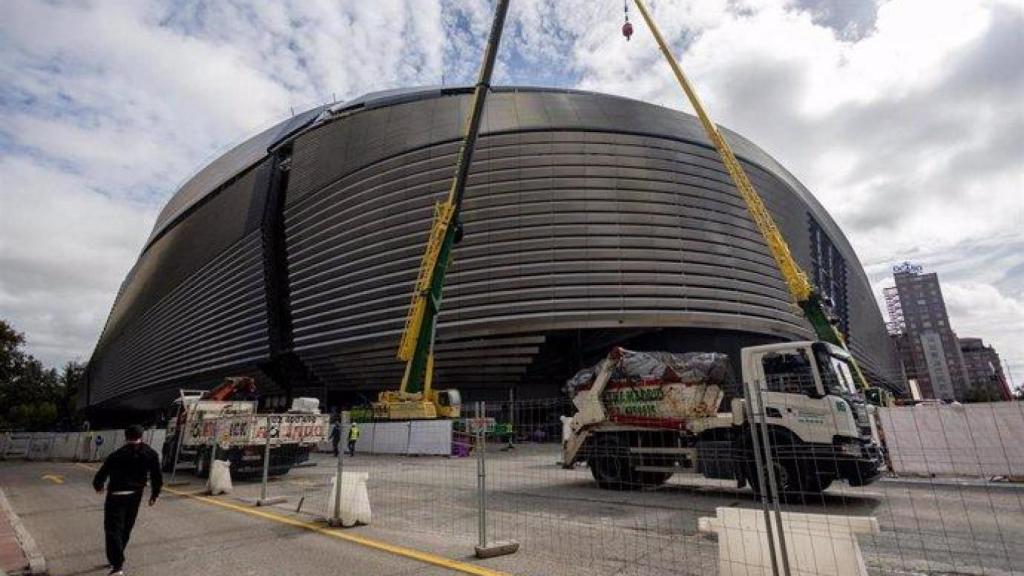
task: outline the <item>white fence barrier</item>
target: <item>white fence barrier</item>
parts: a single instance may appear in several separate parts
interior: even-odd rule
[[[32,435],[29,433],[5,433],[6,439],[4,443],[4,449],[1,455],[4,459],[13,458],[24,458],[28,456]]]
[[[925,405],[882,408],[879,413],[894,472],[905,475],[990,477],[995,476],[1024,476],[1024,402],[997,402],[960,405]]]
[[[877,519],[873,517],[847,516],[782,512],[781,517],[785,537],[788,562],[792,576],[867,576],[867,571],[856,534],[878,534],[880,530]],[[718,507],[715,517],[701,517],[698,522],[700,532],[717,532],[719,544],[719,576],[772,576],[767,526],[762,510],[753,509]],[[772,516],[772,534],[777,552],[781,550],[775,517]]]
[[[450,455],[452,450],[452,438],[453,422],[449,420],[434,420],[432,421],[380,422],[358,423],[360,436],[356,444],[356,452],[375,454],[434,455]],[[341,449],[346,448],[349,428],[347,425],[343,430]]]
[[[54,442],[55,433],[34,433],[30,441],[28,453],[26,457],[30,460],[49,460]]]
[[[39,432],[35,433],[0,433],[0,458],[5,459],[97,461],[105,459],[111,453],[124,444],[124,430],[103,430],[97,431],[62,433]],[[166,433],[164,429],[151,429],[144,432],[142,439],[160,454]]]

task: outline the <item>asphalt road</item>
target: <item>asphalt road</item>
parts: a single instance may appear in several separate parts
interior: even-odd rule
[[[515,539],[521,543],[520,553],[477,563],[469,558],[478,536],[476,460],[472,458],[418,458],[360,455],[342,460],[346,471],[368,472],[373,524],[344,532],[514,574],[533,575],[713,575],[717,573],[718,537],[697,531],[699,517],[714,516],[718,507],[760,507],[748,489],[736,489],[733,483],[682,476],[653,492],[616,492],[597,489],[585,468],[568,471],[557,466],[557,447],[525,445],[512,452],[491,451],[488,455],[488,540]],[[858,537],[869,574],[947,576],[1024,574],[1024,488],[1011,485],[965,485],[928,479],[912,481],[883,481],[857,490],[837,483],[815,502],[785,505],[787,511],[877,518],[882,532]],[[154,575],[192,573],[271,574],[303,572],[307,574],[443,574],[452,572],[380,551],[189,498],[170,497],[143,513],[129,552],[135,574]],[[87,484],[91,472],[70,464],[0,463],[0,482],[53,567],[53,574],[101,574],[100,499]],[[269,483],[269,496],[287,496],[287,502],[270,509],[276,515],[308,522],[328,514],[326,500],[336,461],[325,455],[316,455],[315,466],[299,468]],[[236,506],[259,493],[258,483],[236,482],[234,494],[217,498]],[[65,475],[66,483],[58,486],[40,478],[51,473]],[[199,491],[199,482],[181,490]]]
[[[494,565],[518,574],[708,575],[717,573],[718,537],[698,532],[698,518],[715,516],[717,507],[761,508],[749,489],[737,489],[734,482],[708,480],[692,476],[677,476],[661,489],[636,493],[597,489],[587,469],[564,470],[557,465],[557,446],[523,445],[513,452],[500,452],[494,446],[488,454],[488,538],[517,539],[523,551]],[[872,575],[1001,576],[1024,573],[1024,486],[990,484],[960,485],[944,480],[880,481],[859,489],[838,482],[817,500],[783,506],[783,511],[878,518],[880,534],[858,536],[868,570]],[[367,471],[374,514],[373,529],[384,538],[398,536],[429,550],[469,549],[477,538],[476,459],[417,458],[359,455],[344,460],[345,470]],[[322,506],[326,477],[333,472],[334,460],[322,455],[316,467],[297,470],[270,485],[272,493],[292,496],[292,503],[304,497],[304,507],[315,514]]]
[[[262,575],[305,574],[448,575],[456,572],[295,527],[219,507],[191,498],[167,494],[154,507],[142,509],[128,549],[126,571],[132,576],[180,576],[184,574]],[[1,462],[0,482],[11,504],[35,539],[53,576],[106,575],[102,528],[102,496],[95,493],[90,485],[92,471],[70,463]],[[63,483],[42,476],[59,476]]]

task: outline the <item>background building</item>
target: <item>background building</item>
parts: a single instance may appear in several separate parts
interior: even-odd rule
[[[923,397],[950,400],[963,400],[969,387],[969,380],[961,350],[959,340],[951,327],[938,279],[935,273],[922,274],[922,267],[908,263],[893,267],[895,286],[884,290],[890,320],[888,325],[905,369],[907,378],[916,381]]]
[[[967,400],[993,401],[998,400],[1011,401],[1012,395],[1006,376],[1003,371],[1001,360],[995,349],[990,346],[986,346],[981,338],[960,338],[959,343],[966,370],[968,375],[969,387],[966,394]]]
[[[257,135],[204,168],[175,194],[161,213],[142,254],[124,282],[88,367],[88,385],[80,401],[98,415],[159,408],[182,387],[209,387],[224,375],[249,374],[274,398],[295,394],[327,396],[333,404],[358,402],[399,383],[403,365],[393,358],[435,204],[448,192],[470,89],[432,88],[372,94],[344,104],[311,110]],[[616,344],[652,349],[724,351],[738,360],[739,347],[814,336],[792,301],[760,234],[695,117],[625,98],[568,90],[498,88],[490,95],[464,204],[465,238],[455,251],[438,332],[436,386],[461,388],[467,398],[559,396],[565,379]],[[841,327],[870,380],[902,393],[902,373],[864,272],[845,236],[808,190],[770,156],[736,133],[726,134],[802,266],[834,305]]]

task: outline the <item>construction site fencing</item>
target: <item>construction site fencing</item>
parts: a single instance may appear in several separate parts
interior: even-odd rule
[[[76,461],[101,461],[124,444],[124,429],[118,429],[71,432],[0,432],[0,459],[23,459],[41,461],[59,460]],[[150,445],[159,453],[165,437],[165,430],[150,428],[143,431],[143,442]]]
[[[566,468],[562,461],[563,430],[576,408],[565,398],[493,402],[465,404],[463,418],[423,428],[408,422],[362,423],[353,455],[348,453],[348,422],[341,422],[339,457],[334,456],[330,442],[322,443],[305,461],[287,470],[271,467],[265,485],[259,473],[234,476],[235,497],[255,504],[262,499],[278,511],[325,523],[336,517],[331,501],[340,464],[344,484],[364,478],[373,519],[356,530],[365,536],[453,558],[465,558],[481,543],[514,540],[520,545],[518,553],[486,561],[492,567],[514,574],[704,575],[727,574],[787,575],[1002,576],[1024,573],[1024,484],[1021,477],[1024,404],[1016,402],[871,408],[874,434],[884,439],[877,475],[838,472],[858,461],[851,449],[824,454],[768,425],[779,413],[808,418],[859,418],[837,410],[828,415],[806,413],[806,407],[765,396],[761,402],[746,402],[750,445],[719,449],[718,459],[746,469],[748,480],[707,478],[714,470],[681,470],[671,476],[636,472],[600,485],[591,466],[622,457],[622,445],[599,445],[584,462]],[[408,449],[392,454],[376,449],[385,437],[397,438],[402,431],[439,430],[448,435],[449,454],[416,454]],[[271,465],[297,446],[276,446],[271,442]],[[658,465],[682,457],[660,457]]]
[[[762,522],[776,538],[776,563],[771,574],[1011,575],[1024,573],[1024,454],[1020,441],[1024,426],[1024,405],[1020,402],[979,403],[970,405],[931,403],[911,406],[863,407],[843,402],[831,413],[811,415],[794,395],[766,396],[774,389],[770,377],[758,393],[764,397],[752,403],[760,425],[754,426],[768,456],[761,482],[773,482],[754,503],[760,506],[764,518],[779,520],[784,529]],[[872,434],[881,441],[881,465],[877,478],[858,450],[867,450],[867,446],[844,445],[826,454],[811,451],[802,439],[769,426],[778,416],[791,414],[798,417],[852,419],[865,435]]]

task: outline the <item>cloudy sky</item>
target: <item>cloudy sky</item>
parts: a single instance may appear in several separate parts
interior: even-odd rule
[[[232,1],[11,1],[0,20],[0,313],[27,335],[29,350],[50,365],[88,358],[118,286],[138,254],[161,206],[188,176],[234,144],[291,114],[326,101],[348,99],[369,91],[414,85],[469,83],[475,74],[492,7],[485,0],[353,0],[244,3]],[[1016,383],[1024,382],[1024,8],[1023,0],[651,0],[655,16],[716,121],[755,140],[813,190],[847,233],[880,293],[892,264],[910,259],[940,274],[955,330],[962,336],[979,336],[994,344],[1010,365]],[[637,32],[628,44],[620,37],[621,0],[513,0],[497,73],[499,83],[577,87],[688,109],[638,14],[632,13]]]

